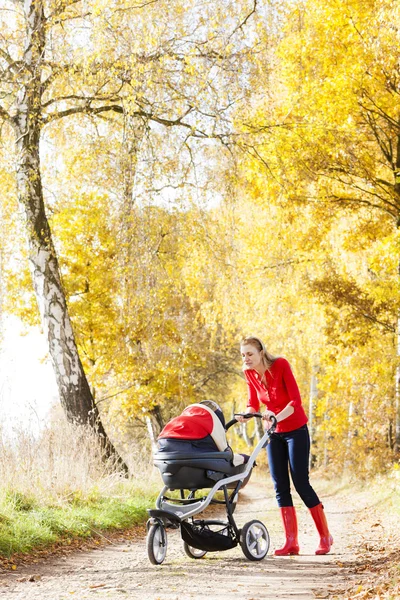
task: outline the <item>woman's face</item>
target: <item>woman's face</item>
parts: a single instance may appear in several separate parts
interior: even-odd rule
[[[262,360],[262,356],[261,352],[256,347],[251,344],[246,344],[241,346],[241,354],[244,365],[249,369],[254,369],[261,368],[263,365]]]

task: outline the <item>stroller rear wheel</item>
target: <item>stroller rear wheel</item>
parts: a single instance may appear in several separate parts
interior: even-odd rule
[[[167,550],[167,536],[166,531],[162,523],[155,523],[150,526],[147,534],[146,543],[147,551],[150,562],[154,565],[158,565],[163,562],[166,556]]]
[[[184,542],[183,545],[184,550],[187,556],[193,559],[200,559],[204,557],[207,553],[207,551],[201,550],[197,548],[195,548],[191,546],[186,542]]]
[[[264,524],[260,521],[256,520],[252,520],[244,525],[241,531],[241,539],[240,544],[244,554],[249,560],[256,561],[262,560],[268,553],[270,542],[269,534]]]

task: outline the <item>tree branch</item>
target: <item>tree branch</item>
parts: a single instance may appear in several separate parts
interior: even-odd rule
[[[123,108],[117,104],[105,106],[100,107],[82,106],[75,107],[54,113],[42,119],[42,124],[45,125],[56,120],[58,120],[71,115],[78,114],[86,114],[90,115],[113,111],[123,115]]]
[[[384,206],[379,204],[376,204],[368,200],[364,200],[360,198],[355,198],[338,196],[333,194],[326,197],[329,199],[326,201],[334,201],[340,203],[356,204],[365,205],[369,206],[373,208],[376,208],[386,213],[397,220],[398,218],[398,212],[397,208],[393,205],[389,203],[389,206],[392,206],[394,210],[392,211]]]
[[[230,35],[228,39],[230,39],[236,32],[244,27],[252,15],[256,12],[257,6],[257,1],[259,0],[254,0],[252,9],[246,16],[242,22],[237,25],[237,26]]]
[[[377,143],[380,148],[383,155],[389,164],[394,168],[392,150],[391,146],[387,147],[385,143],[382,139],[379,131],[383,131],[378,126],[375,120],[372,116],[372,113],[368,112],[366,116],[368,124],[371,129]],[[386,139],[388,137],[385,135]]]
[[[367,106],[360,101],[359,106],[364,110],[372,114],[376,114],[382,118],[388,123],[390,123],[395,130],[399,131],[400,127],[398,122],[387,113],[367,94],[364,89],[364,95],[370,103],[374,106],[375,110]]]
[[[6,121],[11,122],[12,122],[12,118],[10,114],[0,105],[0,118],[1,118]]]
[[[14,73],[18,73],[19,72],[19,68],[22,63],[21,61],[15,61],[9,54],[9,53],[2,48],[0,48],[0,57],[4,59],[7,63],[9,68],[5,70],[10,70],[14,72]]]
[[[117,12],[125,12],[136,9],[140,9],[159,2],[159,0],[149,0],[146,2],[144,2],[141,4],[134,5],[130,7],[123,8],[119,8],[114,11]]]
[[[81,2],[81,0],[71,0],[69,1],[64,1],[60,2],[58,6],[55,8],[54,12],[50,13],[46,20],[51,22],[54,17],[57,17],[67,10],[69,8]]]
[[[42,104],[42,108],[46,108],[57,102],[63,102],[67,100],[79,100],[89,104],[93,102],[106,102],[104,101],[113,102],[117,102],[121,99],[117,95],[113,96],[103,96],[105,97],[97,96],[92,96],[90,97],[77,95],[72,93],[71,95],[54,98]]]
[[[183,120],[194,108],[190,106],[181,116],[174,119],[170,119],[158,116],[143,109],[138,110],[131,112],[132,116],[141,117],[160,124],[166,127],[183,127],[191,131],[191,137],[202,139],[215,139],[223,143],[228,134],[220,133],[208,133],[194,127]],[[115,112],[119,114],[124,114],[124,108],[119,104],[113,104],[97,107],[93,107],[90,103],[97,100],[88,98],[88,104],[82,106],[72,107],[68,109],[50,114],[42,119],[42,125],[44,126],[52,122],[74,114],[78,114],[95,115],[106,112]]]

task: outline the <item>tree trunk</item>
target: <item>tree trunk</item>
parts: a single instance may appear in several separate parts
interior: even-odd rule
[[[312,448],[314,436],[314,413],[315,403],[318,394],[317,381],[318,366],[314,365],[313,364],[310,384],[309,403],[309,413],[308,417],[309,419],[308,423],[310,438],[310,446],[311,448],[309,458],[309,468],[311,469],[315,461],[315,457],[312,451]]]
[[[395,387],[395,439],[394,448],[396,453],[400,453],[400,312],[398,312],[397,317],[397,361]],[[397,137],[396,154],[396,162],[394,176],[394,183],[395,197],[398,202],[400,202],[400,133]],[[397,222],[397,228],[400,228],[400,215]],[[400,279],[400,260],[398,266],[398,275]],[[399,130],[400,128],[400,118],[398,122]]]
[[[27,71],[30,75],[20,89],[17,100],[16,114],[13,118],[13,124],[16,137],[17,161],[17,187],[19,200],[25,212],[29,250],[29,258],[35,292],[55,374],[62,406],[70,422],[88,424],[94,428],[99,436],[106,457],[113,457],[123,469],[127,470],[126,465],[116,452],[103,427],[80,360],[70,319],[56,254],[49,224],[45,211],[41,176],[39,151],[41,127],[41,62],[44,56],[45,40],[43,6],[41,0],[27,0],[24,5],[27,28],[27,33],[24,57]]]
[[[157,450],[157,437],[155,432],[154,429],[152,420],[150,416],[146,416],[145,419],[148,433],[151,444],[152,451],[154,454]]]
[[[352,459],[352,445],[354,434],[354,420],[353,416],[354,412],[354,406],[351,400],[348,407],[348,425],[346,446],[344,462],[344,472],[348,471],[351,472],[353,462]]]
[[[394,449],[396,453],[400,453],[400,363],[400,314],[397,320],[397,357],[398,363],[396,368],[395,383],[395,421],[394,444]],[[400,265],[399,267],[399,277],[400,275]]]

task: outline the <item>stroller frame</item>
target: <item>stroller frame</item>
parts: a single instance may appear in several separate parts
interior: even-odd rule
[[[147,534],[146,541],[148,556],[151,563],[157,565],[164,561],[167,550],[167,529],[180,529],[186,554],[191,558],[202,558],[207,552],[227,550],[240,544],[243,552],[249,560],[261,560],[267,555],[269,548],[269,535],[265,526],[261,521],[255,520],[245,524],[242,529],[239,529],[233,516],[240,489],[246,484],[250,477],[257,458],[262,449],[268,445],[270,437],[276,428],[276,419],[272,417],[272,425],[264,434],[253,451],[248,461],[238,473],[228,476],[224,473],[213,472],[215,477],[219,478],[206,495],[196,499],[197,489],[189,488],[164,486],[158,496],[155,509],[148,509]],[[213,460],[230,459],[233,455],[229,452],[200,453],[193,460],[193,455],[163,452],[155,455],[155,465],[160,467],[158,463],[171,461],[177,463],[188,461],[191,467],[201,466]],[[225,505],[227,521],[215,519],[193,519],[211,504],[220,504]],[[238,413],[234,416],[242,416],[246,418],[262,418],[261,413]],[[179,490],[180,498],[172,498],[166,495],[169,490]],[[235,417],[226,425],[225,431],[238,422]],[[214,497],[219,490],[223,492],[224,500],[219,500]]]

